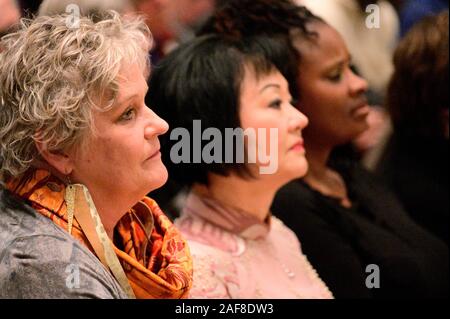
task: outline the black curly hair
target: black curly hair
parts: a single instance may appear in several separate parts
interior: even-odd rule
[[[301,57],[299,50],[294,45],[295,41],[300,37],[309,40],[315,39],[319,34],[308,29],[308,25],[314,22],[326,23],[320,18],[311,13],[306,7],[297,5],[290,0],[228,0],[220,4],[212,16],[198,32],[198,35],[211,34],[216,34],[236,40],[245,41],[251,38],[259,36],[265,36],[273,38],[282,43],[286,50],[278,50],[276,54],[267,55],[266,58],[272,62],[288,80],[290,87],[291,94],[295,99],[299,99],[299,94],[297,82]],[[273,50],[268,49],[267,52],[273,52]]]
[[[307,29],[307,24],[314,20],[322,20],[310,12],[306,7],[297,5],[289,0],[229,0],[219,7],[199,32],[199,34],[210,33],[215,33],[237,37],[252,36],[258,34],[274,35],[279,34],[288,34],[294,28],[298,28],[305,34],[311,34]]]

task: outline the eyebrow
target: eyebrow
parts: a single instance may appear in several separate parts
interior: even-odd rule
[[[272,84],[268,84],[263,87],[260,91],[260,93],[261,93],[267,89],[272,88],[270,87],[274,87],[276,88],[281,89],[281,86],[279,84],[275,84],[271,83]]]
[[[346,63],[351,63],[352,59],[352,56],[350,55],[349,54],[347,58],[339,59],[334,62],[329,64],[330,65],[325,68],[328,70],[329,70],[333,69],[337,67],[341,67]]]

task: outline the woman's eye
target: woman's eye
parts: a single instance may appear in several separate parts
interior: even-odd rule
[[[341,73],[341,72],[333,74],[332,74],[327,78],[333,82],[338,82],[340,81],[342,76]]]
[[[281,108],[282,102],[281,100],[277,100],[273,101],[272,103],[270,103],[269,107],[272,108],[278,109]]]
[[[126,112],[121,115],[120,120],[122,121],[126,121],[130,120],[134,117],[135,111],[135,109],[128,109]]]

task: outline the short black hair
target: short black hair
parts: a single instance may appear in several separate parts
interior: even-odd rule
[[[250,38],[244,42],[217,35],[204,35],[196,38],[189,42],[182,45],[162,60],[153,68],[149,84],[149,92],[146,98],[147,105],[168,122],[171,129],[184,128],[193,136],[193,120],[201,120],[202,129],[211,128],[217,128],[224,136],[226,128],[236,129],[241,127],[239,115],[240,106],[241,86],[248,67],[257,78],[264,75],[270,74],[277,70],[261,51],[262,46],[268,54],[285,49],[274,41],[265,37],[258,37]],[[162,157],[172,179],[184,185],[190,186],[194,183],[208,184],[208,174],[213,173],[227,177],[233,171],[243,178],[253,178],[247,166],[243,163],[203,163],[182,163],[176,164],[171,161],[170,154],[171,149],[179,141],[171,141],[169,133],[161,137]],[[200,141],[201,149],[210,141]],[[191,162],[193,156],[191,147]],[[224,147],[222,153],[225,157]]]
[[[269,49],[269,53],[275,53],[266,56],[280,71],[287,80],[291,94],[296,100],[300,99],[300,93],[298,84],[299,68],[301,60],[301,53],[298,48],[294,45],[296,39],[300,38],[311,41],[317,39],[318,33],[309,30],[309,24],[316,22],[327,24],[324,20],[315,15],[304,6],[300,6],[291,0],[226,0],[221,4],[198,32],[197,35],[216,34],[232,38],[242,41],[247,41],[248,37],[264,36],[280,42],[284,49],[273,52]],[[267,54],[262,47],[263,53]]]

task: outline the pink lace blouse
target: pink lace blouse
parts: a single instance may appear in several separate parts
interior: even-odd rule
[[[210,198],[198,196],[191,192],[187,199],[182,216],[175,223],[188,241],[194,261],[194,272],[193,287],[190,294],[190,298],[239,298],[243,299],[264,298],[276,299],[281,298],[291,299],[298,298],[333,298],[332,294],[303,254],[298,240],[294,233],[275,217],[269,216],[264,223],[244,212],[222,204]]]

